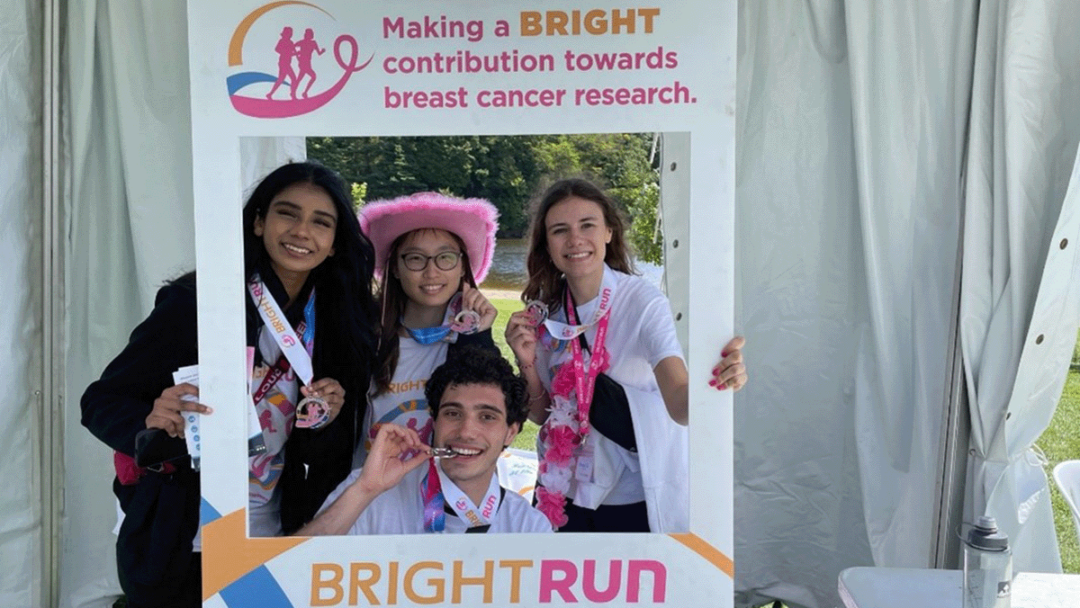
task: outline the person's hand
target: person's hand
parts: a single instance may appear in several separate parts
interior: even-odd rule
[[[728,342],[721,351],[722,360],[712,370],[713,379],[709,380],[709,385],[719,390],[731,389],[733,391],[739,391],[746,383],[748,378],[741,350],[745,343],[745,338],[738,336]]]
[[[182,383],[165,389],[162,393],[154,402],[152,412],[146,417],[146,428],[158,428],[165,431],[172,437],[184,437],[184,419],[181,412],[193,411],[202,414],[209,414],[213,412],[212,408],[192,400],[184,400],[185,396],[198,398],[198,387],[188,383]]]
[[[527,311],[523,310],[512,314],[508,321],[504,335],[506,341],[512,350],[522,371],[535,363],[536,357],[537,335],[536,327],[532,324],[532,320]]]
[[[364,491],[376,494],[382,493],[396,485],[406,474],[419,466],[431,457],[430,447],[423,443],[415,430],[390,423],[385,423],[380,427],[357,482]],[[405,461],[401,461],[401,455],[410,451],[418,451],[414,456]]]
[[[498,311],[478,289],[470,285],[466,282],[463,282],[462,289],[462,310],[471,310],[480,316],[478,331],[483,331],[491,328],[497,316]]]
[[[315,397],[320,398],[325,401],[330,409],[330,414],[327,423],[332,422],[341,411],[344,403],[345,390],[337,380],[330,378],[324,378],[301,387],[301,392],[304,397]]]

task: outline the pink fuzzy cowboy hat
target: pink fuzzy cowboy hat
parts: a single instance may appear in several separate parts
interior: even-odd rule
[[[442,229],[457,235],[464,243],[470,266],[477,284],[482,282],[491,266],[496,240],[498,210],[487,200],[476,198],[462,199],[431,192],[423,192],[388,200],[373,201],[362,206],[358,214],[362,231],[373,243],[376,253],[376,273],[380,276],[386,265],[392,244],[399,236],[418,229]]]

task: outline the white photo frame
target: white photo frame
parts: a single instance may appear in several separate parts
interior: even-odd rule
[[[731,606],[733,591],[733,536],[731,396],[706,385],[722,345],[733,333],[733,230],[736,1],[732,0],[661,0],[642,8],[601,0],[583,8],[519,2],[413,2],[338,0],[221,3],[189,0],[188,16],[199,317],[201,399],[216,409],[203,423],[201,484],[204,606],[316,606],[461,604],[538,605],[553,603],[617,606],[646,604]],[[607,534],[601,540],[590,534],[348,537],[251,539],[247,537],[247,418],[245,404],[244,301],[235,295],[242,278],[240,138],[316,135],[369,136],[639,132],[689,133],[689,312],[690,438],[690,530],[676,534]],[[283,86],[267,101],[276,63],[272,48],[285,25],[300,33],[312,27],[327,53],[312,63],[319,75],[307,99],[294,104]],[[518,71],[468,72],[468,54],[497,58]],[[459,60],[436,73],[417,73],[414,68],[439,53]],[[526,107],[492,107],[496,90],[525,103]],[[616,58],[612,70],[596,68],[600,56]],[[402,107],[408,91],[413,107]]]

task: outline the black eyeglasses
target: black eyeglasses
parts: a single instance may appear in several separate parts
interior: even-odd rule
[[[435,266],[439,269],[445,271],[452,270],[458,266],[460,259],[464,254],[456,251],[445,251],[433,256],[429,256],[418,253],[407,253],[400,256],[406,268],[413,271],[423,271],[427,267],[430,260],[434,260]]]

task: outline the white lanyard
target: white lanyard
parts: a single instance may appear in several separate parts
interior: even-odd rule
[[[479,506],[475,505],[467,495],[442,472],[441,464],[436,466],[443,494],[445,498],[445,504],[451,507],[459,518],[469,527],[473,527],[491,524],[499,508],[501,501],[501,494],[496,473],[492,474],[488,489]]]
[[[564,341],[573,339],[585,332],[591,327],[600,321],[610,310],[614,301],[616,281],[615,273],[605,264],[603,277],[599,296],[600,302],[589,321],[578,324],[564,323],[551,318],[546,319],[543,323],[549,334],[554,339]],[[571,318],[568,313],[567,319]]]
[[[289,362],[297,378],[305,385],[310,385],[313,379],[313,366],[311,356],[304,342],[299,338],[275,300],[271,295],[259,276],[255,275],[248,284],[249,292],[268,331]],[[309,299],[308,304],[305,308],[305,317],[309,306],[313,308],[313,299]]]

